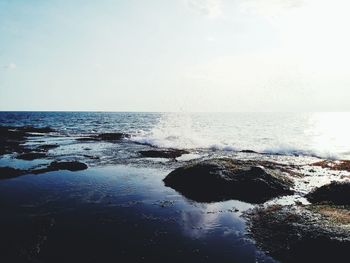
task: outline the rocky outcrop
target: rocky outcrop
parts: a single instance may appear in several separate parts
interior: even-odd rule
[[[40,174],[48,172],[63,170],[74,171],[78,171],[87,169],[89,167],[84,163],[83,163],[76,161],[55,161],[50,163],[47,167],[38,169],[32,169],[24,170],[8,167],[0,167],[0,179],[6,179],[15,177],[27,174]]]
[[[350,172],[350,160],[325,160],[317,162],[310,164],[313,166],[318,166],[323,168],[327,168],[332,170],[343,171],[341,170]]]
[[[54,130],[48,127],[39,128],[28,126],[17,127],[13,126],[0,126],[0,155],[6,154],[10,154],[15,152],[20,153],[26,152],[29,150],[23,145],[26,140],[28,136],[33,136],[33,133],[40,134],[38,135],[53,132]]]
[[[44,144],[39,146],[36,148],[36,149],[40,151],[46,151],[57,148],[60,146],[57,144]]]
[[[189,152],[185,150],[171,149],[166,149],[164,150],[161,149],[157,150],[149,150],[141,151],[139,152],[142,157],[153,158],[174,158],[172,159],[179,157],[184,154],[188,154]]]
[[[24,174],[26,172],[24,171],[19,169],[8,167],[0,167],[0,179],[6,179],[16,177]]]
[[[47,156],[45,153],[39,152],[27,152],[29,153],[24,153],[19,155],[16,157],[17,159],[26,160],[32,160],[44,158]]]
[[[53,161],[55,162],[51,162],[46,168],[32,170],[28,171],[31,173],[38,174],[49,172],[62,170],[75,171],[84,170],[88,168],[88,166],[84,163],[83,163],[76,161]]]
[[[317,203],[326,202],[331,203],[337,205],[350,205],[350,181],[346,182],[333,182],[329,184],[320,187],[314,190],[308,194],[306,196],[309,201],[313,203]]]
[[[268,207],[259,207],[251,211],[247,214],[249,235],[254,239],[259,247],[275,258],[283,262],[333,262],[335,255],[338,262],[348,262],[348,250],[350,246],[350,234],[348,227],[350,220],[349,211],[343,208],[304,206],[287,206],[273,205]],[[339,220],[339,215],[343,216]]]
[[[78,141],[106,141],[113,142],[121,140],[125,138],[129,138],[130,136],[130,135],[123,133],[100,133],[102,134],[90,135],[85,137],[77,138]]]
[[[201,202],[210,202],[227,200],[231,199],[235,199],[253,203],[262,203],[272,198],[293,193],[291,189],[293,183],[288,177],[286,173],[282,171],[271,163],[269,163],[269,167],[262,166],[258,161],[243,161],[228,159],[213,159],[204,161],[192,163],[183,167],[178,168],[169,174],[164,180],[165,185],[171,187],[190,199]]]

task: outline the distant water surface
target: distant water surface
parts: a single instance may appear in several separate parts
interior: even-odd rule
[[[0,112],[0,124],[13,125],[51,126],[61,132],[72,135],[101,132],[113,132],[118,131],[132,134],[132,141],[149,144],[158,147],[164,147],[234,151],[247,149],[261,152],[297,155],[307,155],[327,158],[350,159],[350,113],[146,113],[100,112]]]

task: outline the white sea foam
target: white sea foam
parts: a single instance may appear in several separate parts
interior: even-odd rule
[[[161,148],[190,149],[206,149],[216,151],[229,151],[252,150],[258,152],[270,154],[297,155],[311,156],[335,159],[350,159],[349,151],[350,147],[350,126],[342,119],[338,122],[328,120],[330,115],[304,115],[300,116],[284,114],[280,115],[276,114],[267,115],[239,114],[164,114],[160,119],[158,123],[148,130],[141,130],[129,139],[135,142]],[[336,127],[328,128],[327,122]]]

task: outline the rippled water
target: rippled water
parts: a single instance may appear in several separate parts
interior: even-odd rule
[[[288,114],[266,113],[196,114],[154,113],[40,112],[1,112],[0,125],[12,125],[51,126],[56,132],[38,136],[29,137],[26,146],[34,148],[43,144],[57,144],[58,148],[50,149],[45,158],[31,161],[18,160],[16,153],[4,155],[0,159],[0,165],[26,169],[46,165],[54,160],[77,160],[88,164],[88,170],[77,172],[60,171],[36,175],[29,174],[16,178],[0,180],[0,205],[2,213],[0,219],[0,262],[108,262],[112,259],[127,262],[276,262],[265,251],[261,251],[247,234],[245,218],[241,215],[254,205],[236,200],[212,203],[200,203],[189,200],[165,185],[162,181],[170,171],[185,164],[187,160],[220,157],[228,157],[238,159],[265,160],[291,164],[303,164],[303,172],[309,176],[295,179],[295,195],[274,199],[269,202],[285,204],[305,201],[303,195],[316,186],[322,185],[346,175],[343,171],[327,171],[307,165],[320,160],[314,156],[350,159],[350,129],[346,121],[350,115],[346,113]],[[189,149],[189,153],[175,159],[143,158],[139,151],[152,149],[159,147]],[[132,136],[116,142],[92,141],[75,140],[82,136],[102,132],[126,132]],[[239,152],[245,149],[278,154],[262,154]]]
[[[0,116],[0,124],[24,125],[51,126],[66,134],[90,133],[112,131],[119,131],[128,133],[132,135],[132,141],[148,144],[159,147],[183,148],[233,151],[247,149],[263,152],[295,155],[299,154],[329,158],[350,159],[350,113],[187,113],[118,113],[96,112],[14,112],[10,113],[2,112]]]

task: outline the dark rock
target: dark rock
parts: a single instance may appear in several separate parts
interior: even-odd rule
[[[332,182],[332,183],[320,187],[314,190],[308,194],[306,196],[309,201],[313,203],[328,202],[338,205],[350,205],[350,182]]]
[[[4,179],[16,177],[21,175],[25,173],[26,172],[22,170],[9,167],[0,167],[0,179]]]
[[[246,216],[248,219],[247,225],[249,234],[256,242],[258,247],[282,262],[333,262],[336,254],[337,262],[348,262],[348,253],[350,246],[350,233],[347,227],[350,221],[335,221],[333,216],[327,216],[319,211],[312,208],[301,206],[284,206],[275,205],[267,207],[259,207],[249,212]],[[347,213],[342,207],[338,212]]]
[[[258,152],[251,150],[242,150],[239,152],[246,153],[253,153],[257,154]]]
[[[127,138],[128,136],[127,134],[121,133],[102,133],[97,136],[98,139],[108,141],[113,141],[120,140],[124,138]]]
[[[350,160],[335,160],[337,161],[331,160],[322,160],[324,161],[317,162],[310,164],[313,166],[318,166],[323,168],[327,168],[333,170],[341,171],[342,170],[350,172]]]
[[[171,187],[190,199],[201,202],[210,202],[234,199],[255,203],[262,203],[274,197],[291,194],[294,193],[289,189],[293,184],[291,180],[283,172],[277,168],[267,168],[262,166],[257,162],[249,162],[227,159],[213,159],[197,163],[197,162],[191,164],[177,169],[172,172],[164,179],[165,185]]]
[[[30,172],[35,174],[39,174],[54,171],[64,170],[75,171],[84,170],[88,168],[88,166],[84,163],[83,163],[76,161],[53,161],[55,162],[51,162],[46,168],[31,170]]]
[[[25,153],[21,154],[16,157],[17,159],[26,160],[33,160],[43,158],[47,157],[46,156],[46,154],[44,153],[32,152],[28,152],[30,153]]]
[[[83,141],[81,142],[90,141],[96,141],[97,140],[96,137],[79,137],[81,138],[76,138],[77,141]]]
[[[24,132],[35,133],[46,133],[55,132],[55,130],[49,127],[35,127],[29,126],[26,126],[22,127],[17,128],[24,131]]]
[[[48,150],[57,148],[60,146],[56,144],[43,144],[45,145],[41,145],[36,148],[38,150],[48,151]]]
[[[48,166],[48,169],[53,170],[66,170],[73,171],[84,170],[88,168],[88,166],[84,163],[83,163],[76,161],[63,161],[59,162],[55,161]]]
[[[26,152],[28,151],[24,145],[23,145],[29,136],[34,136],[30,133],[46,133],[54,131],[54,130],[48,127],[42,128],[38,128],[27,126],[22,127],[8,126],[0,126],[0,155],[12,153],[16,152],[19,153]]]
[[[122,140],[122,139],[130,137],[130,135],[123,133],[103,133],[101,134],[88,136],[86,137],[77,138],[76,140],[81,141],[112,141],[110,142],[117,141]]]
[[[184,154],[188,154],[189,152],[185,150],[169,149],[165,149],[167,150],[150,150],[140,151],[141,156],[151,158],[175,158],[179,157]]]

